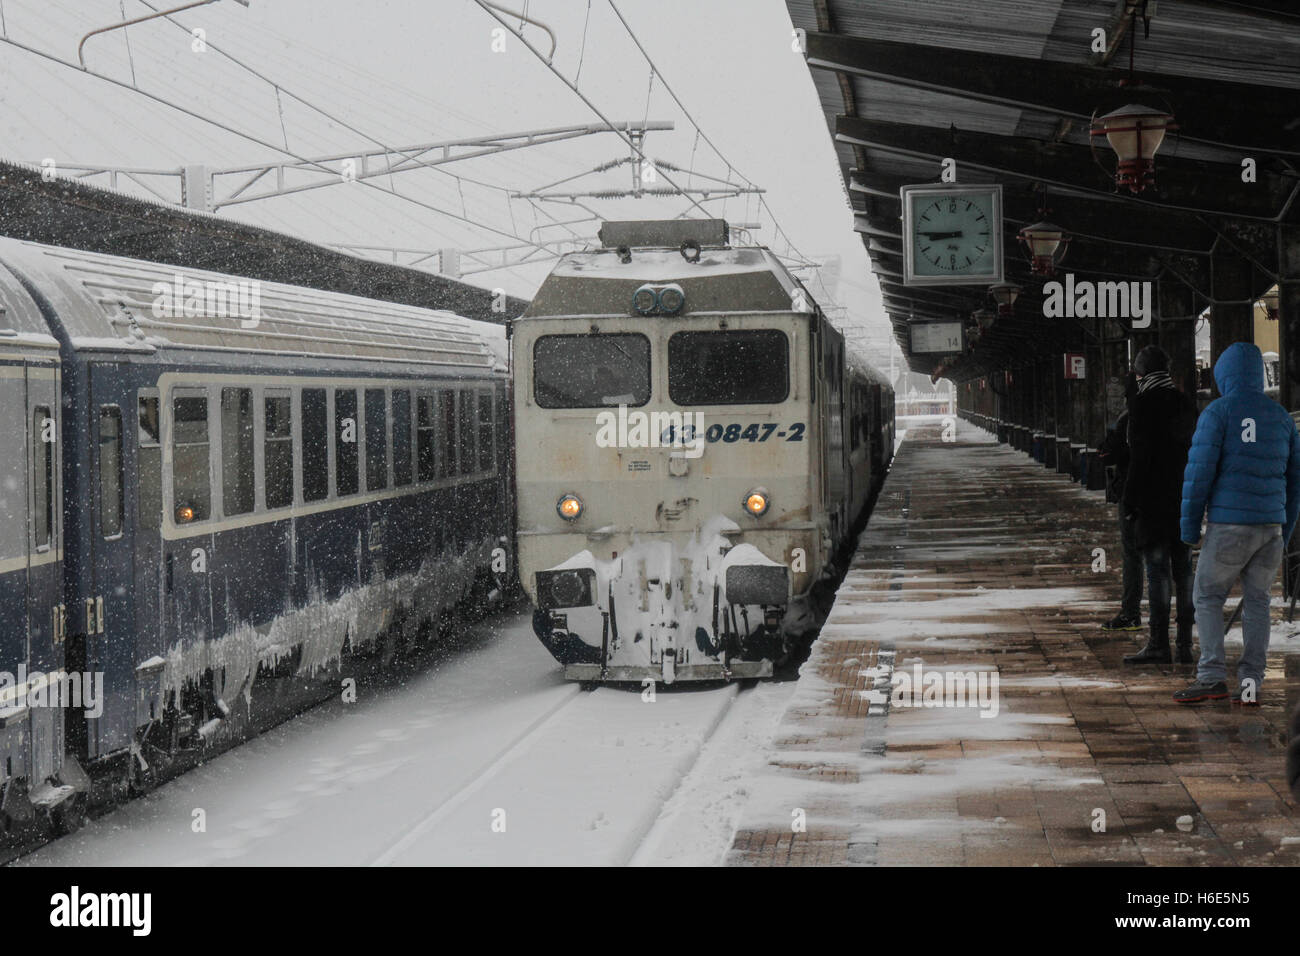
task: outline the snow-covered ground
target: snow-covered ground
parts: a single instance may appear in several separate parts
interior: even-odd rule
[[[728,848],[744,796],[743,777],[793,689],[793,684],[660,688],[651,701],[636,689],[603,688],[587,693],[561,679],[559,669],[532,634],[528,614],[505,613],[475,628],[461,646],[414,675],[360,693],[357,703],[328,702],[90,823],[86,828],[18,861],[16,865],[523,864],[719,863]]]

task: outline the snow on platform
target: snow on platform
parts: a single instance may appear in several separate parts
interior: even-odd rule
[[[1145,640],[1145,632],[1104,632],[1099,626],[1118,610],[1121,561],[1114,506],[962,421],[955,442],[943,443],[936,425],[910,428],[828,620],[750,788],[728,861],[735,865],[862,864],[996,865],[1113,864],[1300,864],[1296,807],[1283,778],[1286,719],[1300,696],[1300,641],[1291,627],[1275,627],[1261,708],[1179,707],[1169,696],[1193,677],[1192,666],[1127,668],[1120,659]],[[1095,548],[1105,548],[1109,570],[1093,572]]]

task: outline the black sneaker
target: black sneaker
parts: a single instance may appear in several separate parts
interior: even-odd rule
[[[1225,682],[1205,683],[1198,681],[1183,689],[1173,694],[1173,700],[1181,704],[1191,704],[1228,699],[1229,694]]]
[[[1231,690],[1230,699],[1231,704],[1235,706],[1252,707],[1259,707],[1259,690],[1257,686],[1252,686],[1247,695],[1246,690],[1246,685],[1242,684]],[[1249,699],[1242,699],[1245,697]]]
[[[1142,626],[1140,616],[1121,613],[1106,623],[1102,625],[1102,629],[1108,631],[1133,631],[1140,630]]]

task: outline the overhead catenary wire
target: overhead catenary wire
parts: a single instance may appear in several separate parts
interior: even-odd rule
[[[301,232],[303,217],[321,225],[316,231],[318,240],[329,243],[329,239],[341,224],[349,225],[358,236],[371,229],[377,221],[375,215],[361,210],[354,215],[344,209],[334,208],[326,214],[309,204],[304,204],[289,196],[280,203],[269,204],[265,215],[256,217],[262,224],[277,228],[273,223],[278,221],[279,227],[291,232]],[[210,151],[219,153],[230,149],[229,138],[213,134],[220,132],[233,132],[242,139],[270,146],[269,136],[264,139],[250,136],[243,132],[244,122],[228,121],[223,124],[209,122],[214,115],[210,109],[205,116],[195,116],[193,110],[182,109],[180,103],[173,100],[165,100],[157,96],[148,96],[147,99],[167,110],[177,110],[199,121],[187,134],[194,143]],[[143,128],[133,123],[125,110],[114,110],[119,124],[132,132],[126,141],[132,143],[153,143],[159,154],[174,151],[179,143],[171,136],[164,142],[153,134],[153,127],[148,124]],[[71,118],[61,106],[71,98],[57,92],[59,85],[57,76],[51,74],[50,79],[35,84],[34,96],[47,100],[49,108],[71,122]],[[397,202],[393,209],[394,213],[405,217],[425,231],[431,226],[427,217],[419,218],[411,214],[416,210],[407,209],[410,200],[393,189],[376,189],[377,195],[391,195]],[[146,93],[140,87],[142,76],[131,76],[134,86],[117,81],[111,76],[101,76],[92,71],[77,69],[79,73],[89,72],[97,79],[111,81],[108,85],[130,89],[139,94]],[[287,137],[286,122],[281,118],[284,108],[278,100],[272,100],[271,124],[281,121],[276,130],[278,137]],[[173,203],[177,201],[162,194],[128,172],[125,174],[131,185],[142,187],[162,202]],[[56,3],[43,9],[42,24],[51,26],[51,17],[66,19],[66,12]],[[490,231],[526,245],[531,245],[530,240],[518,236],[517,227],[510,233],[486,227]],[[485,221],[480,218],[470,220],[467,213],[465,220],[453,215],[446,218],[462,221],[476,231],[485,228]],[[564,227],[573,237],[572,241],[581,247],[592,242],[590,238],[565,225]],[[11,80],[22,82],[23,77],[35,72],[24,67],[12,70]],[[415,202],[416,206],[436,212],[444,217],[448,210],[435,204]],[[315,154],[305,141],[297,146],[297,152]],[[144,54],[140,59],[150,61],[159,56],[156,49]],[[50,61],[54,69],[64,64],[55,56],[43,57]],[[247,99],[240,99],[241,115],[247,115]],[[146,35],[144,39],[156,47],[158,38]],[[172,23],[184,33],[188,42],[191,33],[180,25]],[[65,31],[76,31],[80,29],[80,23],[65,27]],[[285,217],[286,201],[294,212],[291,217]],[[306,138],[314,140],[311,147],[320,142],[319,136],[311,135]],[[32,46],[29,51],[39,56],[44,52]],[[27,115],[29,119],[45,113],[39,110]],[[504,192],[504,188],[489,184],[482,184],[490,188]],[[554,221],[550,213],[543,210],[544,216]],[[511,269],[513,264],[504,264],[500,268]],[[71,79],[71,71],[64,71],[64,75]],[[80,99],[82,94],[78,93],[72,99]],[[275,84],[277,92],[283,86]],[[371,195],[370,190],[366,190],[363,195]],[[257,35],[262,36],[266,31],[260,31]]]
[[[644,162],[647,158],[641,148],[634,142],[633,138],[618,128],[591,99],[582,92],[575,84],[562,74],[552,62],[542,55],[540,50],[527,39],[523,34],[510,26],[487,0],[473,0],[476,4],[503,27],[511,31],[528,50],[541,62],[563,83],[603,122]],[[673,187],[684,195],[702,213],[707,216],[708,212],[692,197],[684,193],[683,189],[671,177],[664,175],[664,179]]]
[[[337,228],[340,220],[346,221],[349,225],[358,226],[358,221],[346,212],[334,210],[327,216],[315,210],[309,205],[298,204],[291,199],[289,201],[297,211],[298,216],[305,216],[319,222],[324,226]],[[124,115],[119,115],[117,121],[133,131],[132,141],[146,141],[153,142],[163,154],[175,148],[175,143],[170,141],[163,143],[150,130],[142,129],[134,124]],[[189,135],[200,144],[207,143],[206,148],[219,152],[229,144],[210,135],[206,129],[208,117],[201,117],[205,125],[189,131]],[[278,212],[274,212],[263,218],[272,222],[280,222],[282,226],[292,232],[301,228],[300,222],[290,226]],[[405,209],[403,204],[399,204],[397,210],[400,214],[405,215],[414,223],[421,224],[426,230],[429,226],[427,220],[418,220]],[[45,19],[48,23],[51,13],[63,12],[58,5],[51,5],[45,8]],[[46,95],[48,84],[40,83],[40,95]],[[60,100],[56,97],[52,102],[56,109],[60,108]],[[16,79],[20,79],[24,71],[18,70],[14,72]],[[174,201],[158,194],[157,198],[170,202]],[[139,185],[145,185],[134,177],[127,176]],[[185,31],[186,38],[190,36],[189,31]],[[87,72],[78,68],[77,73]],[[299,150],[306,150],[305,144]],[[137,84],[136,92],[140,92]]]
[[[449,218],[463,222],[475,229],[485,229],[518,241],[524,244],[531,244],[530,240],[524,239],[515,232],[507,232],[486,225],[483,220],[470,217],[461,182],[462,178],[477,185],[500,192],[508,196],[508,192],[502,187],[488,183],[482,183],[470,177],[459,177],[444,169],[433,167],[456,182],[463,215],[459,216],[450,213],[443,207],[427,202],[422,202],[398,192],[396,188],[384,189],[378,187],[377,192],[394,197],[438,213]],[[354,127],[304,99],[295,95],[282,84],[278,83],[248,66],[214,44],[209,43],[205,48],[213,50],[242,69],[246,70],[260,81],[269,84],[275,93],[275,117],[280,122],[278,131],[285,141],[287,148],[287,125],[284,115],[284,109],[280,95],[282,91],[291,96],[314,112],[323,116],[332,123],[355,131]],[[298,206],[299,211],[323,223],[327,222],[336,227],[338,218],[342,215],[349,223],[356,224],[356,220],[345,214],[336,212],[327,217],[319,215],[308,207]],[[269,142],[256,137],[251,137],[237,129],[232,129],[232,123],[214,124],[228,131],[233,131],[244,138],[266,145],[271,145]],[[191,31],[168,15],[168,20],[188,37]],[[377,143],[386,150],[391,152],[390,148],[384,145],[378,138],[364,134],[360,130],[356,130],[357,135],[361,135]],[[575,230],[569,229],[576,243],[586,243],[590,240],[579,234]],[[426,221],[417,220],[407,214],[411,221],[426,229],[430,226]],[[139,0],[143,5],[157,12],[156,8],[146,0]],[[297,153],[287,149],[276,150],[296,157]],[[178,104],[168,101],[162,101],[166,105],[175,108]],[[211,116],[197,117],[205,122],[210,122]],[[144,92],[136,82],[134,87],[136,92]],[[298,153],[307,151],[304,147],[299,146]],[[549,213],[543,210],[543,214],[552,219]],[[372,184],[366,184],[372,188],[377,188]],[[134,88],[128,84],[127,89]],[[53,61],[58,61],[56,56]]]
[[[461,221],[470,222],[463,189],[462,176],[429,164],[418,156],[390,146],[383,141],[293,92],[242,60],[213,43],[208,43],[208,47],[250,74],[273,88],[279,106],[281,92],[322,116],[390,153],[396,154],[426,169],[437,170],[452,177],[456,182],[462,209]],[[171,14],[164,18],[187,33],[191,32]],[[410,201],[417,201],[398,192],[394,189],[382,190]],[[158,10],[149,0],[139,0],[148,8]],[[502,235],[508,235],[518,239],[517,235],[500,230],[493,230]],[[280,117],[282,128],[284,123],[282,106],[280,106]],[[289,148],[285,132],[285,152]]]
[[[728,171],[736,174],[750,186],[756,186],[754,182],[732,164],[699,124],[658,67],[621,11],[614,0],[607,0],[610,7],[660,82],[691,125],[695,128],[697,134],[714,152],[717,157],[728,167]],[[760,195],[759,203],[767,212],[778,235],[784,236],[791,249],[795,249],[787,234],[780,225],[770,207]],[[807,258],[795,248],[800,259]],[[694,149],[691,156],[693,165]]]
[[[383,189],[367,183],[372,188],[383,194],[390,195],[462,222],[477,229],[484,229],[516,240],[526,245],[533,245],[532,241],[519,236],[513,220],[513,209],[508,209],[515,231],[509,232],[486,225],[481,219],[473,219],[470,215],[462,184],[462,179],[502,193],[509,199],[509,192],[503,187],[488,183],[483,183],[470,177],[461,177],[437,167],[430,167],[447,175],[456,183],[462,214],[458,216],[439,206],[418,200],[400,193],[395,188]],[[286,148],[280,151],[297,158],[297,154],[287,148],[287,131],[280,95],[282,91],[315,112],[329,120],[374,142],[387,151],[395,152],[376,137],[368,135],[347,122],[297,95],[280,84],[213,44],[208,44],[208,48],[213,50],[271,87],[275,91],[277,116],[280,122],[280,132],[286,143]],[[561,223],[545,210],[541,210],[542,215],[565,228],[579,245],[587,245],[590,241],[589,237],[584,236],[567,224]],[[260,144],[275,147],[267,141],[254,137],[232,128],[229,124],[215,124],[221,128],[235,133]],[[190,31],[169,15],[167,20],[188,36]],[[166,105],[177,107],[177,104],[154,97]],[[157,10],[146,0],[140,0],[145,6]],[[418,159],[406,156],[420,165],[426,165]],[[196,117],[209,123],[211,117]],[[143,92],[136,84],[133,88],[138,92]],[[547,258],[555,254],[546,251]],[[501,268],[513,268],[509,264]],[[312,218],[323,219],[319,215]],[[542,247],[535,247],[540,252]],[[395,151],[404,156],[407,154]],[[349,221],[356,222],[349,217]],[[52,58],[57,62],[58,58]]]
[[[148,90],[129,84],[110,76],[87,69],[82,69],[79,65],[6,36],[0,36],[0,42],[73,70],[136,93],[155,102],[281,154],[291,157],[297,162],[333,174],[330,168],[262,138],[197,112]],[[366,180],[354,180],[361,185],[384,195],[396,197],[436,213],[465,223],[470,226],[520,241],[530,246],[537,244],[501,229],[469,219],[416,198],[392,192]]]

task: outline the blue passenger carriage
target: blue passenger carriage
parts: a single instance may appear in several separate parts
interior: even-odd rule
[[[352,655],[385,653],[425,632],[424,626],[498,591],[512,527],[506,354],[502,327],[439,312],[333,293],[0,239],[0,295],[24,302],[22,315],[43,339],[3,367],[50,384],[24,407],[12,395],[3,399],[4,427],[26,437],[38,407],[57,417],[63,458],[63,528],[50,531],[48,576],[58,575],[57,531],[65,543],[63,595],[54,577],[30,603],[29,631],[48,626],[54,606],[66,604],[65,667],[102,677],[106,696],[98,713],[67,711],[67,751],[111,786],[147,786],[162,768],[243,736],[339,689],[342,664]],[[60,358],[64,376],[61,414],[55,391]],[[33,563],[29,554],[4,552],[3,560]],[[6,665],[17,649],[4,644]]]

